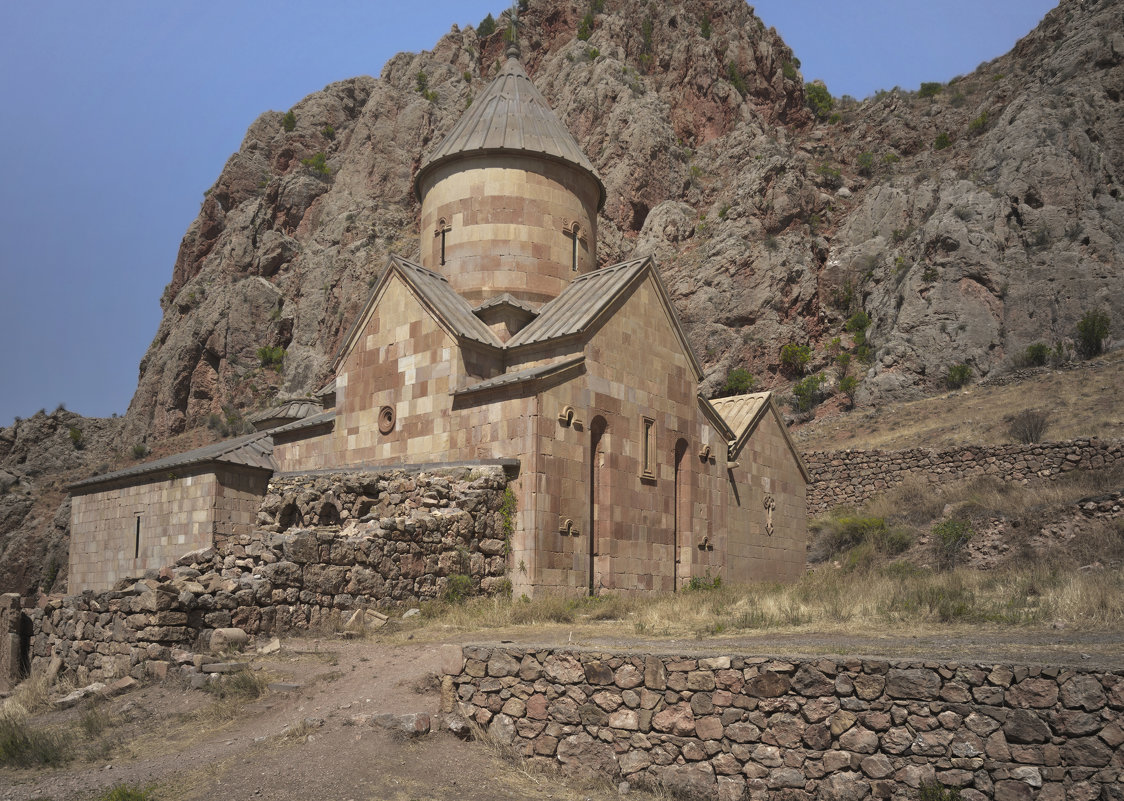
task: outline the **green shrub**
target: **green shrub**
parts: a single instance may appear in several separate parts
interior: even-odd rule
[[[263,368],[278,370],[282,367],[286,352],[284,348],[279,346],[273,347],[265,346],[258,349],[256,353],[260,363]]]
[[[156,801],[157,797],[151,789],[145,788],[135,785],[123,784],[119,784],[107,790],[97,797],[96,801]]]
[[[722,581],[720,576],[710,577],[709,570],[705,576],[692,576],[685,588],[688,591],[701,591],[716,590],[722,587]]]
[[[899,162],[902,159],[899,155],[893,152],[888,152],[883,155],[882,160],[883,164],[887,166],[891,166]]]
[[[477,37],[487,37],[493,34],[496,29],[496,22],[491,13],[488,13],[484,19],[479,24],[476,29]]]
[[[842,378],[847,376],[852,359],[852,354],[844,352],[836,355],[834,360],[840,376]]]
[[[981,115],[971,121],[968,127],[969,133],[976,136],[986,130],[988,122],[988,114],[985,110]]]
[[[69,427],[69,438],[73,446],[77,450],[82,450],[85,446],[85,441],[83,431],[76,427]]]
[[[863,152],[856,158],[856,164],[859,174],[868,177],[872,175],[875,161],[873,152]]]
[[[712,31],[710,15],[705,13],[700,20],[700,34],[705,39],[709,39]]]
[[[934,142],[934,150],[939,151],[951,146],[952,142],[948,134],[942,131],[936,138]]]
[[[847,398],[850,405],[853,406],[856,392],[860,381],[854,376],[846,375],[839,382],[838,388]]]
[[[782,347],[780,356],[782,365],[799,374],[803,374],[811,358],[811,350],[810,346],[790,342]]]
[[[1100,310],[1093,310],[1085,313],[1076,326],[1076,345],[1078,354],[1083,358],[1088,359],[1102,354],[1105,349],[1105,344],[1110,332],[1110,320],[1107,312]]]
[[[322,177],[330,176],[331,170],[326,161],[326,156],[321,150],[309,157],[301,160],[302,165],[306,166],[315,174]]]
[[[591,37],[594,25],[594,16],[592,12],[587,12],[581,19],[577,32],[577,37],[579,40],[586,41]]]
[[[919,788],[919,801],[960,801],[961,795],[959,788],[951,787],[946,787],[938,781],[931,782],[922,782]]]
[[[934,97],[940,93],[943,89],[943,85],[938,82],[922,82],[918,94],[918,98],[929,98]]]
[[[432,102],[436,101],[438,97],[437,93],[429,88],[428,81],[428,77],[424,71],[419,71],[416,76],[416,91],[424,97],[427,101]]]
[[[725,382],[719,392],[718,397],[725,397],[744,394],[752,391],[756,381],[754,377],[744,368],[734,368],[728,374]]]
[[[844,327],[847,332],[852,334],[856,344],[862,344],[865,340],[865,332],[872,322],[868,314],[862,310],[858,310],[847,321]]]
[[[767,250],[775,252],[779,249],[779,239],[774,235],[769,234],[765,236],[764,243]]]
[[[944,520],[933,527],[932,532],[933,547],[939,567],[943,569],[953,567],[959,554],[964,547],[974,534],[972,527],[968,522],[949,518]]]
[[[823,120],[830,118],[834,104],[834,100],[826,86],[818,83],[806,83],[804,87],[806,104],[818,119]]]
[[[1034,343],[1026,348],[1024,355],[1024,361],[1029,366],[1043,366],[1047,364],[1052,350],[1049,346],[1044,343]]]
[[[326,139],[333,140],[336,132],[333,126],[329,125],[322,129],[321,133]]]
[[[291,132],[296,128],[296,119],[294,111],[290,109],[283,117],[282,124],[284,131]]]
[[[949,389],[957,389],[962,387],[969,383],[971,376],[971,369],[966,363],[959,363],[949,367],[945,381]]]
[[[841,171],[824,162],[819,165],[816,169],[816,173],[822,180],[825,186],[829,188],[838,188],[842,183],[842,178]]]
[[[453,574],[448,577],[448,581],[442,597],[447,603],[456,604],[461,603],[475,593],[475,589],[473,580],[471,576],[464,574]]]
[[[137,443],[133,445],[131,450],[133,458],[138,459],[142,458],[148,454],[148,448],[143,442],[141,443]]]
[[[805,413],[811,410],[821,399],[822,387],[825,382],[825,376],[817,374],[805,378],[793,386],[794,404],[798,412]]]
[[[729,81],[743,98],[748,94],[748,88],[735,62],[730,59],[727,69],[727,76]]]
[[[785,79],[790,80],[796,80],[797,76],[797,71],[795,66],[792,62],[786,61],[782,67],[782,72]]]

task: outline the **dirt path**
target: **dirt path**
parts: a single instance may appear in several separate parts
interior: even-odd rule
[[[421,631],[422,643],[405,631],[375,639],[347,641],[332,637],[287,639],[279,653],[252,660],[272,681],[298,684],[296,689],[272,692],[240,708],[174,681],[152,684],[105,703],[98,711],[118,726],[101,735],[103,753],[93,759],[79,757],[62,768],[31,770],[0,769],[0,800],[13,801],[92,799],[118,783],[157,785],[157,797],[166,801],[202,801],[216,798],[303,801],[309,798],[400,801],[416,799],[577,799],[617,797],[614,786],[582,787],[561,783],[556,777],[530,773],[481,744],[461,741],[444,731],[411,741],[371,725],[367,716],[380,713],[436,712],[440,697],[433,678],[440,670],[439,646],[445,642],[482,641],[481,634],[441,636]],[[919,636],[790,634],[652,640],[616,636],[614,626],[604,625],[527,627],[488,632],[490,642],[666,653],[738,653],[781,657],[846,655],[891,659],[1024,663],[1107,669],[1124,669],[1124,632],[1078,632],[1047,630],[967,631]],[[76,721],[80,710],[44,714],[36,723],[59,724]]]

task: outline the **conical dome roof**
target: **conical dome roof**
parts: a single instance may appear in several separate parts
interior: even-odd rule
[[[420,199],[421,179],[428,171],[451,160],[470,154],[519,153],[565,162],[588,172],[597,183],[600,193],[598,208],[604,204],[606,193],[600,178],[573,136],[561,122],[532,82],[517,58],[508,58],[500,72],[473,103],[442,143],[423,160],[415,179],[415,190]]]

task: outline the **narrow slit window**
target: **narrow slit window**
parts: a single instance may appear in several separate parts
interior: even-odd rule
[[[572,240],[572,271],[577,272],[578,252],[578,247],[579,231],[576,225],[574,227],[574,232]]]
[[[136,516],[135,521],[135,532],[134,555],[134,559],[139,558],[139,554],[141,530],[141,520],[140,516]]]
[[[435,237],[440,237],[440,263],[442,266],[446,264],[446,234],[451,231],[451,227],[444,217],[438,221],[437,229],[434,232]]]
[[[655,479],[654,460],[655,447],[654,438],[654,420],[646,417],[642,419],[642,469],[641,473],[643,478]]]

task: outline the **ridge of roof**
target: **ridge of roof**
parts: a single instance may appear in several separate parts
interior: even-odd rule
[[[529,77],[518,59],[510,56],[498,73],[478,96],[434,151],[422,160],[414,180],[415,195],[421,200],[420,184],[423,176],[436,167],[461,156],[504,152],[527,154],[569,164],[589,174],[597,184],[599,191],[598,209],[605,204],[606,192],[603,182],[572,134],[562,123]]]
[[[273,444],[270,432],[256,432],[251,434],[215,443],[188,451],[75,482],[68,486],[68,490],[83,489],[124,478],[140,476],[173,468],[211,462],[218,462],[272,471],[277,469],[272,457]]]

